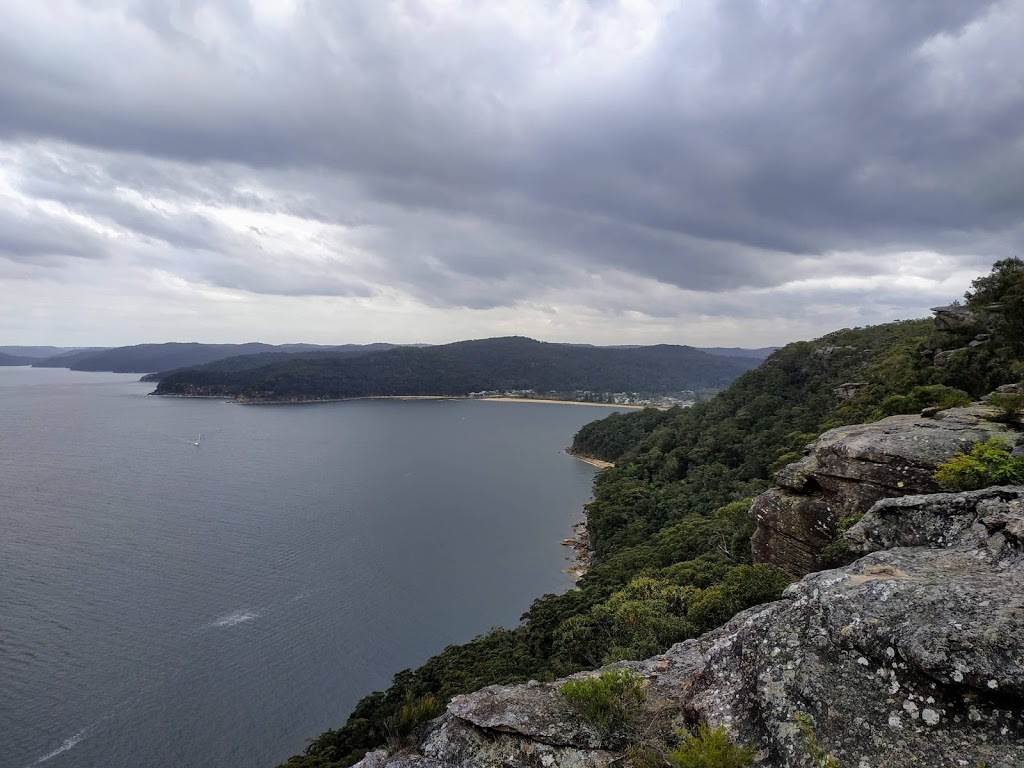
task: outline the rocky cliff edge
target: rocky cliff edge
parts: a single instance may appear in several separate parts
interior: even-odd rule
[[[758,526],[752,541],[755,561],[773,564],[799,576],[818,569],[817,556],[821,549],[836,538],[841,518],[863,514],[879,499],[940,491],[932,476],[939,465],[977,442],[1008,433],[1005,426],[985,419],[990,410],[982,404],[950,409],[925,416],[908,415],[888,417],[873,423],[842,427],[825,432],[801,460],[775,473],[776,487],[758,496],[750,510]]]
[[[878,501],[846,535],[851,547],[865,556],[848,567],[811,574],[789,588],[782,600],[742,612],[724,627],[644,661],[618,663],[641,674],[648,695],[637,720],[639,739],[650,745],[670,744],[677,729],[698,721],[726,728],[732,740],[756,750],[756,766],[816,766],[795,717],[800,712],[811,717],[815,739],[845,768],[903,768],[907,766],[1019,768],[1024,762],[1024,488],[1017,485],[967,493],[918,495]],[[394,754],[371,753],[359,765],[363,768],[534,766],[596,768],[630,764],[626,752],[603,745],[601,736],[558,692],[560,682],[493,687],[455,698],[441,717],[423,727],[414,746]]]

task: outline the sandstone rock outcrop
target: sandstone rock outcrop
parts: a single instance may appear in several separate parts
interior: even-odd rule
[[[852,399],[863,387],[867,386],[867,382],[849,382],[841,385],[833,390],[833,394],[837,397],[844,400]]]
[[[1024,759],[1024,487],[1009,487],[964,494],[940,494],[879,501],[848,534],[852,546],[870,553],[849,567],[812,574],[788,589],[783,600],[746,611],[721,628],[645,661],[620,663],[643,676],[647,691],[640,731],[647,743],[664,743],[679,726],[699,720],[726,727],[733,740],[756,749],[756,765],[808,768],[815,765],[794,716],[809,714],[817,741],[846,768],[903,768],[907,766],[1020,768]],[[604,748],[599,734],[559,695],[557,683],[494,687],[454,699],[443,716],[427,726],[416,747],[390,757],[381,752],[366,756],[361,768],[533,766],[595,768],[626,764],[624,752]]]
[[[894,416],[870,424],[841,427],[824,433],[805,458],[780,470],[774,478],[778,486],[756,497],[751,512],[758,526],[752,542],[755,560],[775,565],[800,576],[818,568],[817,555],[837,535],[837,523],[844,517],[865,513],[878,499],[940,491],[932,476],[938,465],[975,443],[1007,432],[1006,427],[983,418],[988,412],[982,405],[945,410],[931,416]]]
[[[975,312],[964,306],[955,304],[946,306],[930,308],[934,315],[934,321],[937,329],[943,331],[953,331],[974,326],[978,323],[979,319]]]

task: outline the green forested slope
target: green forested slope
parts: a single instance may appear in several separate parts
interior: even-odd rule
[[[976,282],[967,303],[979,312],[978,326],[941,334],[928,319],[837,332],[815,341],[789,344],[709,402],[661,413],[642,411],[606,419],[581,429],[572,449],[616,461],[616,466],[597,475],[588,514],[592,543],[599,558],[574,591],[538,598],[516,628],[493,631],[468,643],[447,648],[418,669],[400,672],[389,689],[363,698],[344,726],[323,734],[287,764],[305,768],[350,765],[369,748],[398,741],[418,721],[434,715],[448,697],[490,684],[552,678],[616,659],[645,657],[723,623],[740,609],[777,597],[790,578],[769,566],[750,565],[749,540],[753,530],[744,500],[766,487],[773,468],[791,460],[824,429],[983,394],[998,385],[1020,379],[1024,371],[1024,263],[1014,259],[998,263],[991,275]],[[989,336],[984,342],[960,352],[944,368],[932,365],[931,351],[963,347],[981,331]],[[848,381],[865,383],[853,400],[840,400],[832,390]]]
[[[519,337],[467,341],[422,348],[405,347],[360,356],[304,355],[251,370],[232,370],[214,365],[175,372],[161,379],[156,394],[194,394],[239,396],[252,400],[309,400],[375,396],[410,396],[419,395],[462,396],[477,391],[504,390],[631,392],[654,394],[726,385],[758,362],[753,359],[716,356],[688,347],[668,345],[623,349],[545,343]]]

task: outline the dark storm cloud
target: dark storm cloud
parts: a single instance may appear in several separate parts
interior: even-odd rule
[[[778,2],[657,5],[640,17],[612,2],[496,6],[462,5],[455,14],[429,2],[299,3],[283,23],[269,23],[245,0],[140,2],[123,9],[105,2],[72,3],[63,21],[34,3],[14,10],[0,37],[0,137],[22,148],[40,143],[91,159],[92,165],[25,163],[17,188],[28,197],[50,200],[176,250],[184,276],[260,293],[373,296],[374,285],[397,288],[432,306],[494,307],[579,287],[587,274],[614,271],[692,291],[766,290],[802,277],[875,276],[897,270],[887,252],[934,251],[949,255],[944,274],[1012,254],[1024,244],[1024,53],[1014,32],[1024,20],[1022,1],[877,0],[853,3]],[[347,241],[372,254],[356,265],[277,251],[259,252],[267,236],[261,224],[246,225],[248,241],[215,217],[225,207],[292,216],[343,228]],[[4,234],[10,253],[38,251],[15,224]],[[59,241],[67,235],[57,228],[43,239]],[[575,8],[571,24],[554,17]],[[859,293],[838,287],[837,300]]]

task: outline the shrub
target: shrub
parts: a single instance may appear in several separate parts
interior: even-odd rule
[[[925,408],[936,407],[943,409],[968,405],[972,402],[970,396],[962,390],[944,385],[914,386],[909,393],[888,396],[881,403],[876,412],[872,414],[872,418],[882,418],[893,415],[918,413]]]
[[[990,438],[987,442],[975,444],[968,453],[960,453],[941,465],[934,474],[936,481],[945,489],[955,491],[975,490],[995,485],[1024,483],[1024,457],[1012,457],[1010,445],[1004,440],[997,438]]]
[[[641,705],[646,699],[643,677],[627,669],[607,669],[595,676],[567,681],[559,688],[559,692],[594,726],[606,741],[616,741],[628,736],[628,732],[638,716]]]
[[[730,742],[725,728],[721,726],[712,729],[702,722],[693,734],[682,732],[680,744],[668,754],[668,761],[672,768],[740,768],[753,762],[753,753],[747,748],[735,745]]]
[[[444,711],[445,707],[437,698],[429,694],[416,699],[410,692],[397,713],[385,719],[384,726],[387,733],[387,746],[394,751],[407,745],[417,726],[437,717]]]
[[[1024,394],[994,394],[988,398],[987,403],[996,409],[996,413],[989,417],[993,421],[1014,425],[1020,425],[1024,414]]]

